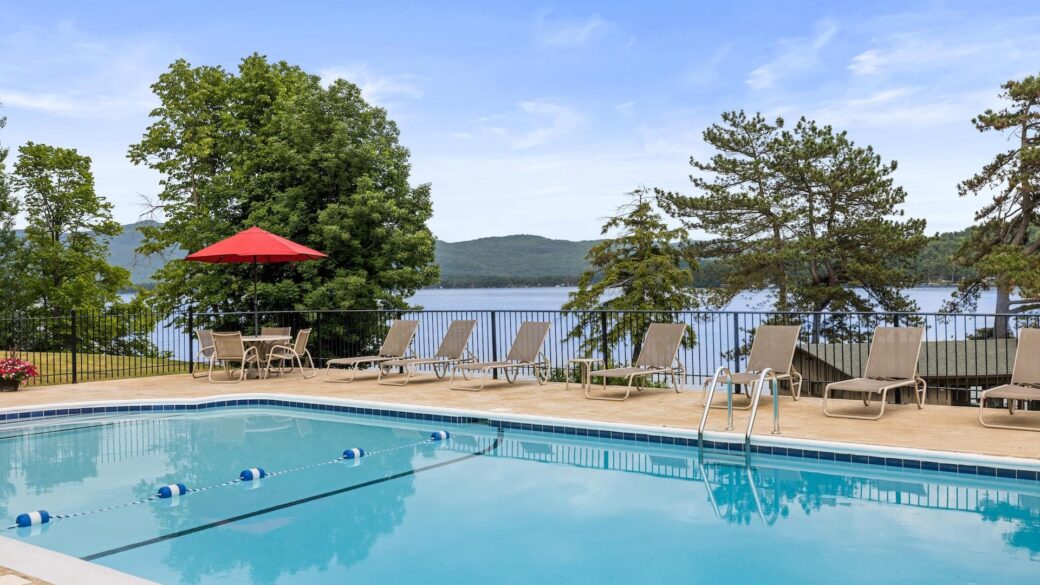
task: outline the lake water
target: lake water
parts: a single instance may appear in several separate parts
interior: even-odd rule
[[[425,289],[410,298],[410,302],[430,310],[558,310],[576,288],[572,287],[534,287],[526,288]],[[916,300],[922,312],[935,312],[950,298],[955,288],[951,287],[921,287],[908,290],[911,298]],[[750,293],[736,298],[726,309],[738,311],[770,310],[765,293]],[[978,308],[981,313],[992,312],[995,300],[995,292],[987,291],[980,300]]]

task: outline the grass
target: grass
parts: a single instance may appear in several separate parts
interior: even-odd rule
[[[188,362],[165,358],[161,358],[78,353],[76,359],[77,381],[81,382],[150,376],[168,374],[188,372]],[[40,376],[30,381],[27,385],[44,385],[72,383],[72,352],[18,352],[16,357],[31,362],[36,366]]]

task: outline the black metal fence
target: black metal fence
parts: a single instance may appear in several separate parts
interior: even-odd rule
[[[996,315],[972,314],[711,312],[707,311],[656,312],[506,310],[379,311],[371,310],[315,310],[260,313],[260,325],[312,329],[309,348],[319,366],[332,358],[367,354],[376,351],[393,319],[416,319],[420,324],[412,347],[417,356],[433,355],[452,320],[473,318],[477,323],[470,341],[470,350],[483,360],[504,359],[522,321],[549,321],[550,331],[543,351],[559,377],[570,358],[601,357],[610,366],[632,362],[643,333],[651,321],[685,322],[691,332],[678,357],[686,369],[686,384],[699,385],[722,364],[736,370],[745,368],[755,329],[765,323],[803,324],[802,334],[794,365],[804,375],[803,393],[818,395],[826,383],[862,374],[873,329],[880,325],[925,327],[919,371],[929,384],[929,403],[974,404],[980,390],[1009,381],[1020,327],[1040,327],[1040,315]],[[201,365],[196,359],[199,344],[190,332],[197,328],[253,333],[253,312],[209,313],[189,310],[171,315],[111,313],[83,313],[52,317],[0,316],[0,341],[5,349],[14,349],[41,368],[41,377],[33,383],[48,384],[185,372]]]

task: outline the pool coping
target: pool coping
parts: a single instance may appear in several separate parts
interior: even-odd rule
[[[159,585],[158,583],[102,565],[82,560],[76,557],[10,538],[0,535],[0,565],[26,575],[58,585],[95,585],[101,583],[108,585]]]
[[[246,394],[221,394],[202,397],[116,400],[60,403],[0,409],[0,429],[10,422],[33,422],[86,414],[107,414],[194,411],[233,407],[273,406],[458,424],[477,421],[496,427],[578,437],[603,438],[641,443],[698,447],[698,437],[695,429],[610,422],[547,416],[405,404],[389,402],[271,393],[250,393]],[[858,463],[895,468],[937,471],[975,476],[1040,481],[1040,459],[1034,459],[808,439],[756,434],[751,436],[750,453],[829,461]],[[705,431],[704,448],[743,453],[745,449],[743,433]]]

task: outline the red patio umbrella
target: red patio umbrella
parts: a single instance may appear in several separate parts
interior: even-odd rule
[[[256,227],[252,227],[235,235],[188,255],[185,260],[212,263],[249,263],[253,264],[254,304],[254,330],[259,331],[258,317],[257,276],[256,267],[258,263],[282,263],[314,260],[327,257],[327,255]]]

